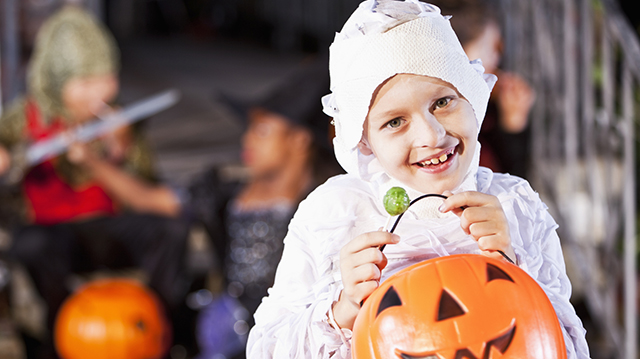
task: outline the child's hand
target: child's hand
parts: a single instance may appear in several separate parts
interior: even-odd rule
[[[87,145],[83,143],[77,142],[73,142],[75,143],[70,144],[68,148],[66,156],[69,161],[74,164],[79,165],[83,165],[90,161],[94,157],[91,151]]]
[[[497,250],[503,251],[510,258],[515,259],[515,254],[512,247],[511,242],[508,223],[501,205],[497,197],[490,195],[474,191],[468,191],[453,195],[449,192],[443,193],[448,197],[440,208],[441,212],[445,213],[450,211],[460,217],[462,229],[476,240],[480,249],[486,255],[498,259],[505,259]]]
[[[4,175],[10,168],[11,166],[11,156],[9,152],[6,148],[1,145],[0,146],[0,176]]]
[[[333,307],[334,318],[340,327],[351,329],[360,308],[360,303],[364,300],[378,287],[382,269],[387,265],[387,257],[380,251],[379,247],[384,244],[398,243],[400,237],[385,231],[377,231],[362,234],[349,242],[340,250],[340,269],[344,288],[340,295],[339,301]]]

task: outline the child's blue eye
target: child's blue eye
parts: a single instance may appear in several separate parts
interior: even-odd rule
[[[402,120],[399,118],[395,118],[387,123],[386,125],[391,128],[398,128],[402,124]]]
[[[435,106],[438,108],[442,108],[445,107],[450,103],[451,99],[449,98],[440,98],[435,102]]]

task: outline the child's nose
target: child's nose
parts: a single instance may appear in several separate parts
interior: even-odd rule
[[[446,131],[443,126],[432,113],[426,112],[413,122],[414,128],[412,128],[415,138],[415,147],[439,147],[444,141],[446,137]]]

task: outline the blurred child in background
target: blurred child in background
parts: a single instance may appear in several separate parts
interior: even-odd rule
[[[225,328],[225,313],[218,304],[204,310],[205,323],[200,328],[199,339],[204,358],[212,357],[215,351],[234,358],[244,358],[244,342],[248,328],[253,325],[252,315],[273,283],[275,272],[280,259],[289,222],[299,203],[311,190],[331,176],[341,172],[331,152],[329,132],[330,118],[323,113],[320,98],[329,88],[329,77],[326,58],[322,57],[308,63],[286,78],[256,103],[243,103],[227,98],[227,104],[232,104],[246,123],[246,129],[242,138],[242,160],[249,174],[246,182],[225,180],[224,175],[216,169],[208,173],[192,190],[193,210],[196,217],[204,226],[212,240],[224,279],[224,291],[217,304],[232,299],[247,312],[245,321],[232,320]],[[225,341],[225,332],[234,332],[233,324],[245,326],[238,342]]]
[[[173,190],[155,181],[150,153],[139,133],[133,127],[125,127],[90,143],[75,143],[67,153],[25,170],[20,185],[24,194],[25,212],[24,224],[15,229],[10,255],[25,266],[47,305],[47,328],[52,330],[57,310],[69,293],[68,279],[71,273],[123,266],[133,266],[141,269],[148,278],[150,287],[154,289],[169,308],[179,302],[182,294],[179,279],[188,230],[186,222],[178,217],[182,205]],[[39,32],[28,70],[28,93],[11,106],[0,121],[0,173],[4,174],[21,164],[13,161],[10,153],[23,144],[44,139],[83,124],[108,110],[118,93],[119,52],[113,39],[105,28],[81,8],[69,5],[62,8],[45,22]],[[50,333],[40,353],[29,352],[33,358],[55,358]]]

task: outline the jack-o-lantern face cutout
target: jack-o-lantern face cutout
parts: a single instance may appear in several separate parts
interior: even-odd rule
[[[355,359],[491,359],[566,358],[566,351],[561,328],[551,303],[542,289],[532,278],[517,266],[479,255],[456,255],[432,259],[407,268],[390,277],[366,300],[354,324],[352,354]]]

